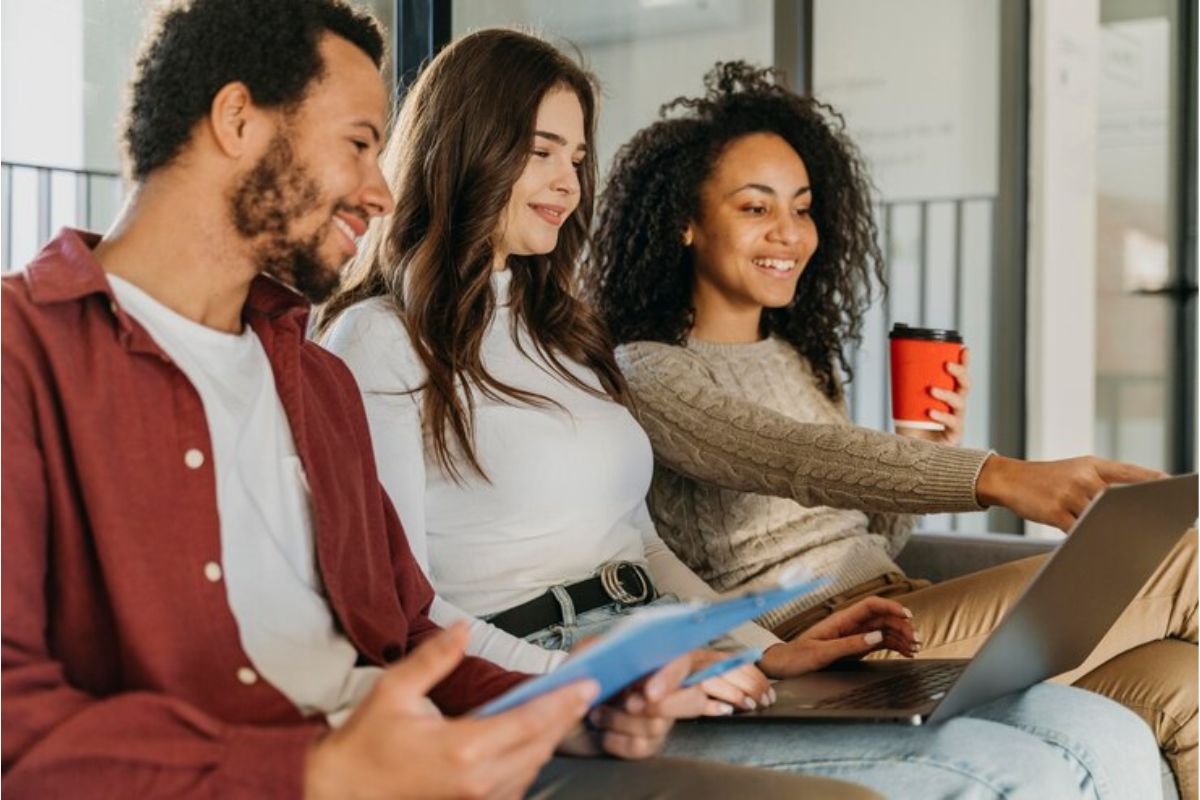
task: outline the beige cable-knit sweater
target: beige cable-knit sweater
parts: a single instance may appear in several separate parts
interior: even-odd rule
[[[660,535],[684,562],[719,591],[756,588],[775,580],[783,570],[799,565],[833,579],[831,585],[759,620],[768,629],[821,601],[888,572],[899,571],[892,558],[905,544],[914,524],[911,514],[979,510],[974,483],[989,452],[940,445],[852,426],[844,407],[822,394],[807,360],[783,340],[772,337],[752,344],[715,344],[691,340],[686,347],[641,341],[618,348],[617,357],[634,399],[634,412],[652,440],[656,462],[649,502]]]

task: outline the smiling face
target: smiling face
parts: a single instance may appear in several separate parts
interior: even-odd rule
[[[546,93],[539,105],[529,157],[523,172],[513,186],[496,235],[494,267],[503,268],[507,255],[529,255],[550,253],[557,245],[560,228],[580,202],[579,168],[586,155],[585,127],[583,111],[575,92],[564,88],[555,88]]]
[[[368,56],[347,40],[327,33],[319,44],[325,72],[315,80],[297,110],[284,114],[281,128],[256,164],[240,177],[230,196],[231,213],[239,235],[248,240],[260,269],[298,290],[314,303],[326,299],[337,287],[340,267],[356,252],[356,239],[366,232],[369,218],[389,213],[394,202],[377,163],[387,107],[387,95],[380,74]]]
[[[684,233],[685,243],[689,241],[694,268],[693,298],[697,331],[735,324],[752,327],[755,337],[762,309],[786,306],[794,297],[798,279],[817,246],[818,234],[809,210],[813,199],[806,164],[781,136],[756,132],[732,141],[721,153],[708,180],[701,186],[699,219],[690,223]],[[711,338],[730,339],[719,334]]]

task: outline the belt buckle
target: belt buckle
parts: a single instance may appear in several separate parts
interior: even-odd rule
[[[633,562],[622,561],[620,562],[610,562],[601,566],[598,574],[603,588],[610,598],[615,601],[627,605],[635,605],[647,601],[650,591],[649,582]],[[640,593],[636,595],[628,591],[622,583],[619,574],[622,567],[629,567],[638,578],[641,588]]]

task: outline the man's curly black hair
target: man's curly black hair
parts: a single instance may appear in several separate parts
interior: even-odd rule
[[[699,98],[679,98],[661,107],[661,120],[642,130],[618,151],[599,205],[598,225],[585,275],[588,292],[618,344],[642,339],[683,345],[693,324],[693,266],[682,236],[688,222],[701,222],[700,191],[727,145],[745,135],[764,132],[778,134],[801,156],[809,174],[812,191],[812,213],[820,243],[800,278],[794,299],[787,307],[763,310],[763,329],[790,342],[809,361],[824,394],[837,400],[841,395],[841,383],[834,367],[835,357],[846,380],[853,376],[846,349],[861,338],[861,320],[872,298],[872,276],[887,291],[872,209],[871,185],[858,150],[844,132],[844,120],[830,106],[787,90],[777,70],[755,68],[743,62],[719,63],[705,77],[706,94]]]
[[[382,63],[385,43],[375,19],[339,0],[194,0],[164,4],[149,30],[136,63],[124,126],[124,140],[132,178],[139,181],[176,157],[190,137],[194,125],[209,113],[212,101],[221,87],[236,80],[246,84],[256,105],[288,110],[298,105],[312,81],[322,76],[324,66],[318,48],[320,38],[326,31],[345,38],[369,56],[378,68]]]

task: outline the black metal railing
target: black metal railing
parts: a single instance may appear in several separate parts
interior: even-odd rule
[[[996,204],[993,196],[967,196],[950,198],[914,199],[881,203],[875,208],[889,287],[888,295],[871,308],[864,323],[863,340],[851,357],[856,377],[847,390],[851,416],[858,424],[886,431],[892,425],[887,333],[895,321],[923,327],[954,328],[964,333],[976,359],[972,371],[978,385],[986,383],[987,354],[994,322],[991,318],[990,277],[995,268],[992,241],[995,229]],[[974,392],[970,401],[975,416],[968,414],[968,445],[988,446],[985,419],[990,412],[987,392]],[[959,530],[963,522],[958,515],[938,515],[921,523],[925,529]]]
[[[893,322],[899,320],[911,325],[963,329],[963,304],[973,299],[965,297],[964,276],[968,233],[965,229],[966,210],[974,207],[987,223],[974,233],[988,238],[986,246],[977,249],[988,257],[987,263],[972,263],[971,270],[989,276],[992,269],[990,239],[994,225],[994,198],[985,196],[897,201],[877,205],[877,218],[890,292],[871,311],[882,318],[881,328],[885,338]],[[884,393],[868,400],[850,389],[851,414],[856,418],[884,424],[890,417],[890,397],[883,379]],[[942,264],[935,277],[931,256],[937,242],[939,251],[949,253],[948,264]],[[947,211],[950,221],[933,230],[930,211]],[[875,358],[863,366],[874,368],[886,379],[886,358]],[[863,343],[877,354],[886,354],[886,337],[882,342],[877,339]],[[933,298],[934,279],[948,279],[949,285],[940,292],[942,303]],[[911,254],[902,253],[901,240],[915,245]],[[869,402],[877,404],[878,418],[864,405]],[[985,342],[970,342],[974,349],[985,347]],[[910,298],[903,308],[898,307],[901,297]],[[899,219],[904,211],[910,212],[905,220]],[[859,358],[855,353],[856,375]]]
[[[5,271],[22,266],[36,253],[37,248],[49,239],[57,228],[66,225],[94,230],[107,227],[114,217],[126,189],[120,174],[112,171],[83,169],[5,161],[0,164],[0,183],[3,193],[3,262],[0,267]]]

